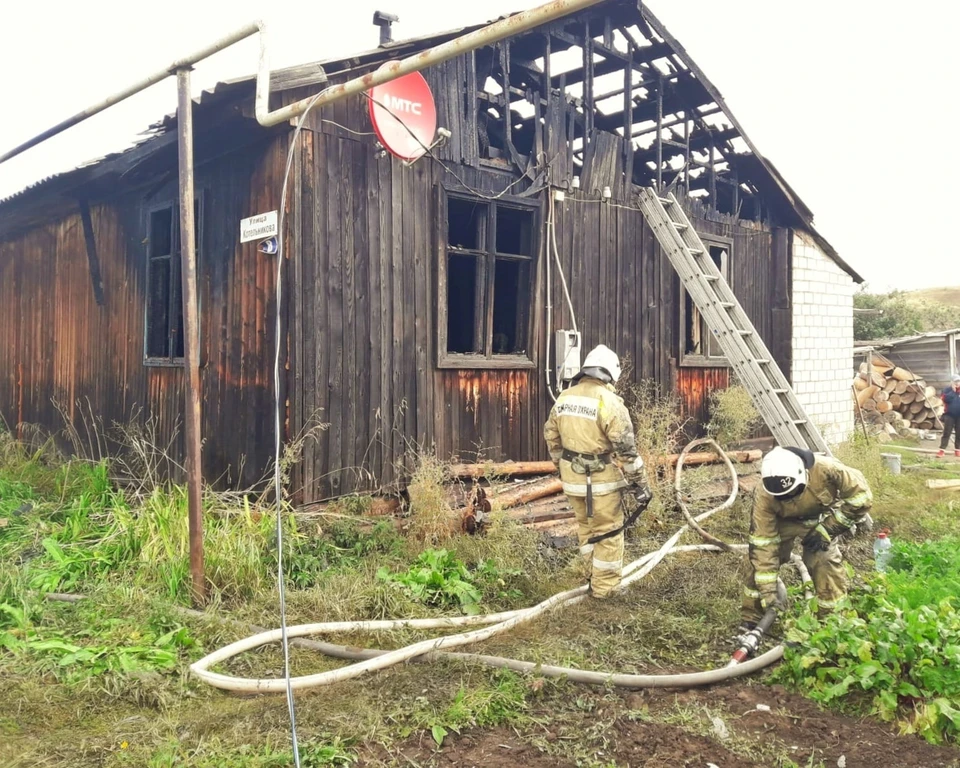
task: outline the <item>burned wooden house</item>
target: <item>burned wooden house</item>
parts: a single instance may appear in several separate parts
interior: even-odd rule
[[[812,213],[743,131],[716,88],[644,3],[613,0],[424,70],[449,138],[411,166],[385,154],[372,133],[366,99],[358,96],[309,114],[295,150],[286,209],[282,338],[274,335],[276,257],[239,238],[239,220],[278,207],[292,125],[263,129],[253,117],[254,77],[221,83],[194,102],[204,475],[209,482],[253,483],[271,461],[273,442],[273,357],[280,342],[283,438],[290,441],[316,419],[330,427],[308,443],[294,481],[306,502],[393,480],[408,448],[433,446],[441,457],[545,459],[541,431],[557,381],[548,349],[556,330],[580,330],[584,351],[603,341],[631,362],[633,379],[646,378],[680,394],[688,417],[703,422],[709,392],[730,382],[729,367],[636,205],[636,188],[655,184],[678,195],[714,259],[807,409],[834,440],[852,429],[848,373],[852,350],[852,291],[859,278],[814,227]],[[32,423],[54,431],[83,407],[106,425],[151,422],[176,459],[183,386],[175,118],[166,118],[134,147],[40,182],[0,204],[0,412],[10,428]],[[278,106],[460,35],[471,28],[383,45],[359,55],[273,72],[271,106]]]

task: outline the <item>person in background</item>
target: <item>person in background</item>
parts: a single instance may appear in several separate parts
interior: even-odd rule
[[[956,457],[960,457],[960,375],[953,375],[952,384],[943,391],[941,398],[944,404],[944,413],[942,418],[943,430],[938,457],[943,457],[949,443],[951,432],[954,432],[954,453]]]

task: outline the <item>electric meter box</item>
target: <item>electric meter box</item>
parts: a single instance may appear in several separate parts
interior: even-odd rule
[[[568,382],[580,371],[581,363],[581,337],[579,332],[567,330],[557,330],[555,334],[556,346],[556,377],[558,382]]]

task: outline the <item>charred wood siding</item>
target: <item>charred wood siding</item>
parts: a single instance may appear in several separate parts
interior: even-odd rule
[[[725,368],[681,368],[678,377],[678,393],[681,399],[682,418],[686,420],[685,431],[692,435],[703,435],[710,420],[709,399],[712,392],[727,388],[730,384],[730,370]]]
[[[437,368],[437,255],[445,252],[446,222],[438,220],[438,187],[464,193],[462,183],[491,195],[517,180],[517,175],[455,161],[465,153],[448,147],[445,161],[452,174],[426,158],[408,169],[396,160],[376,155],[370,126],[363,103],[357,99],[313,116],[299,148],[300,225],[293,237],[300,245],[302,281],[294,291],[302,336],[294,345],[300,356],[292,411],[314,415],[331,426],[316,442],[307,442],[300,484],[306,501],[402,480],[414,449],[435,450],[442,458],[525,459],[546,458],[541,429],[551,403],[545,388],[543,369],[546,329],[572,328],[557,270],[553,269],[553,310],[547,322],[543,284],[544,251],[540,253],[532,305],[533,370],[453,370]],[[604,341],[632,363],[633,378],[648,378],[683,395],[687,415],[700,425],[707,420],[706,401],[712,389],[728,385],[728,369],[679,369],[679,281],[642,215],[624,194],[608,205],[570,197],[555,210],[558,245],[585,349]],[[691,218],[701,232],[731,240],[733,287],[768,344],[789,349],[789,330],[774,326],[770,293],[774,282],[771,229],[691,206]],[[592,183],[601,184],[617,166],[592,163]],[[615,141],[597,141],[607,159],[620,154]],[[440,125],[455,125],[441,110]],[[545,192],[538,197],[546,210]],[[515,191],[530,187],[526,180]]]
[[[114,425],[140,427],[152,422],[159,447],[168,446],[175,465],[183,460],[180,414],[183,408],[183,370],[177,367],[144,366],[145,207],[173,198],[175,187],[169,184],[90,206],[90,222],[99,262],[104,304],[99,307],[92,285],[83,224],[80,212],[0,242],[0,370],[0,415],[11,428],[36,426],[49,433],[60,433],[64,426],[58,403],[95,454],[99,450],[88,414],[92,412],[102,433],[115,434]],[[239,246],[236,225],[241,217],[277,207],[286,138],[198,168],[197,188],[204,197],[204,232],[200,250],[201,364],[205,479],[242,487],[261,478],[270,460],[273,445],[272,370],[275,258],[258,253],[255,243]],[[103,447],[113,450],[118,446],[111,441]]]

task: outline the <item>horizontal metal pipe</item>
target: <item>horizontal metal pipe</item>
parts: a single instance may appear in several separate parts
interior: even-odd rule
[[[0,156],[0,164],[14,157],[73,126],[175,74],[179,70],[190,66],[239,41],[257,33],[263,27],[260,21],[249,23],[192,54],[176,60],[166,67],[72,116]]]
[[[261,58],[257,81],[256,114],[259,124],[269,127],[297,118],[312,105],[319,107],[368,90],[375,86],[440,63],[476,49],[525,32],[559,18],[581,11],[598,4],[602,0],[554,0],[543,5],[511,16],[404,59],[388,62],[373,72],[323,90],[316,95],[303,99],[271,112],[268,103],[270,78],[263,37],[261,35]]]

